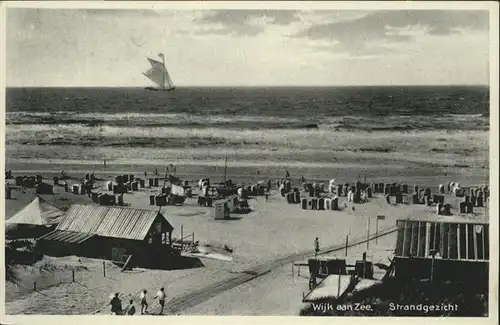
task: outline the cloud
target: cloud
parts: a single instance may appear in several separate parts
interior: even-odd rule
[[[130,16],[135,17],[139,16],[146,17],[160,17],[160,13],[156,10],[138,9],[78,9],[76,10],[86,14],[94,16],[117,17]]]
[[[209,28],[202,28],[198,30],[197,34],[221,34],[228,35],[251,36],[255,36],[263,32],[265,24],[271,24],[284,26],[289,25],[295,22],[299,22],[298,11],[292,10],[216,10],[205,14],[201,17],[193,20],[197,25],[204,26],[213,26]],[[216,25],[220,28],[215,28]]]
[[[450,10],[446,11],[440,10],[397,10],[392,11],[375,11],[355,19],[325,23],[313,24],[293,35],[299,38],[306,38],[310,40],[327,40],[337,44],[354,55],[359,52],[364,52],[372,49],[376,52],[380,47],[375,44],[386,43],[408,42],[415,39],[415,31],[420,31],[424,34],[439,36],[445,36],[459,33],[464,30],[488,30],[488,11]]]

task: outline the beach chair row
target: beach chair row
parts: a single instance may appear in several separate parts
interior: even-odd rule
[[[335,198],[303,198],[301,201],[301,208],[304,210],[332,210],[337,211],[339,210],[338,197],[333,197]]]

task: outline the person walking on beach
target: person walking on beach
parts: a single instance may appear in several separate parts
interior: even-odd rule
[[[140,297],[141,301],[141,315],[144,315],[142,314],[147,313],[148,306],[147,299],[147,290],[143,290],[141,293]]]
[[[159,303],[161,307],[160,315],[161,314],[163,314],[166,297],[166,296],[163,286],[157,293],[157,294],[154,299],[158,298]]]
[[[314,242],[315,248],[315,257],[317,256],[320,249],[319,246],[319,241],[318,237],[316,237]]]
[[[265,194],[265,199],[267,203],[268,200],[268,194]]]
[[[130,299],[129,301],[129,305],[125,308],[123,314],[126,315],[130,315],[130,316],[134,315],[136,311],[135,307],[133,303],[134,303],[133,299]]]
[[[115,293],[115,294],[111,301],[110,300],[111,310],[112,315],[120,315],[122,311],[122,304],[120,299],[119,298],[119,293]]]

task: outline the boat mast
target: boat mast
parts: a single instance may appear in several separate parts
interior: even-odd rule
[[[165,65],[165,58],[163,54],[161,55],[162,61],[162,62],[164,69],[162,73],[162,89],[165,89],[166,70]]]

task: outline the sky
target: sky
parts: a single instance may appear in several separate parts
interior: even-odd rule
[[[176,86],[248,86],[409,85],[489,84],[489,12],[484,10],[309,10],[258,9],[238,10],[183,9],[167,10],[128,9],[62,9],[8,8],[6,15],[6,82],[8,87],[133,87],[151,86],[151,82],[141,74],[150,67],[146,57],[158,59],[158,53],[164,53],[167,68]]]

